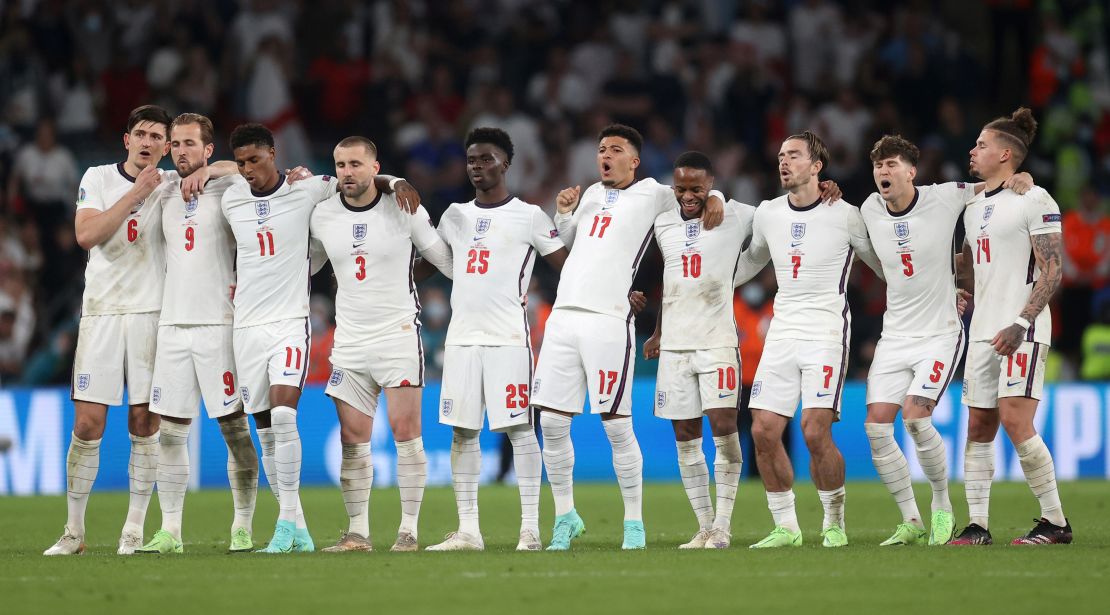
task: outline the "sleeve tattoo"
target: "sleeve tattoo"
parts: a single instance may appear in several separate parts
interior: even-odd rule
[[[1049,233],[1031,236],[1035,258],[1037,265],[1040,270],[1040,275],[1033,287],[1029,300],[1021,313],[1021,317],[1031,322],[1036,318],[1049,302],[1060,286],[1062,275],[1062,233]]]

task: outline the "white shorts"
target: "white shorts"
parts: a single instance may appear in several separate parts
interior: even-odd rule
[[[232,327],[228,325],[206,325],[186,326],[166,325],[159,327],[151,393],[151,411],[160,415],[191,420],[199,415],[199,406],[202,396],[207,414],[210,418],[219,418],[242,410],[242,404],[236,384],[232,343]]]
[[[673,420],[700,419],[706,409],[737,408],[740,395],[740,360],[738,348],[716,348],[696,351],[660,351],[655,402],[655,414],[658,418]]]
[[[970,407],[983,408],[997,408],[999,397],[1025,397],[1039,400],[1042,396],[1048,350],[1048,345],[1032,342],[1022,342],[1019,348],[1009,357],[997,354],[989,341],[972,341],[969,346],[965,367],[963,403]]]
[[[236,369],[239,377],[240,393],[245,411],[249,414],[270,410],[269,390],[271,386],[280,385],[302,388],[308,369],[308,355],[310,347],[310,334],[307,318],[296,318],[249,327],[235,328],[233,332],[233,344]]]
[[[937,401],[947,388],[965,349],[965,338],[962,330],[956,333],[926,338],[902,338],[882,337],[878,342],[867,380],[866,404],[889,403],[901,406],[909,395],[923,397]]]
[[[440,424],[481,431],[487,409],[491,431],[502,431],[517,426],[531,424],[530,393],[533,359],[530,348],[515,346],[449,346],[445,348],[439,418]]]
[[[532,405],[570,413],[581,413],[588,393],[592,414],[606,413],[626,416],[631,414],[631,392],[634,367],[634,335],[631,321],[587,311],[561,308],[552,311],[546,325],[544,338],[532,387]]]
[[[371,417],[375,416],[382,388],[411,387],[424,387],[424,369],[422,345],[418,334],[415,330],[412,334],[356,348],[333,348],[330,359],[333,368],[325,393],[329,396],[347,403],[361,412]]]
[[[160,312],[147,312],[133,314],[90,316],[83,316],[80,321],[71,386],[71,398],[76,401],[85,401],[113,406],[122,404],[125,382],[127,389],[128,404],[132,405],[149,403]]]
[[[782,339],[766,341],[751,389],[749,406],[753,409],[766,410],[790,418],[795,415],[800,401],[803,409],[816,408],[830,409],[835,413],[834,420],[839,420],[841,397],[847,360],[847,346],[837,342]]]

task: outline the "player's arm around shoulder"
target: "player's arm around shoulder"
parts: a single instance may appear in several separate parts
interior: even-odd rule
[[[838,203],[844,208],[850,245],[862,261],[875,272],[878,277],[885,281],[885,275],[870,238],[860,209],[842,200]]]
[[[766,225],[768,218],[774,215],[773,206],[770,201],[764,201],[754,210],[751,227],[751,240],[747,248],[742,251],[738,258],[736,273],[734,277],[734,286],[740,286],[759,274],[771,259],[770,252],[763,229]]]
[[[429,214],[422,206],[418,206],[417,211],[408,218],[411,239],[414,245],[425,261],[429,262],[442,272],[448,279],[452,277],[451,265],[453,260],[450,247],[440,236],[431,221]]]

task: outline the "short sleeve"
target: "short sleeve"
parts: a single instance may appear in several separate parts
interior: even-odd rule
[[[426,250],[442,240],[431,222],[430,217],[427,211],[423,206],[419,206],[416,212],[411,215],[406,215],[410,225],[410,236],[415,247],[420,251]]]
[[[531,224],[530,242],[541,256],[546,256],[565,246],[559,237],[559,233],[551,219],[537,206],[531,205],[525,205],[533,208]]]
[[[315,176],[302,180],[293,185],[298,185],[311,192],[313,201],[317,203],[328,199],[336,193],[338,186],[338,180],[332,176],[326,175]]]
[[[109,205],[104,203],[101,192],[101,179],[96,167],[92,167],[87,170],[80,181],[76,205],[78,210],[85,209],[92,209],[98,211],[105,211]]]
[[[1038,186],[1023,196],[1023,202],[1029,234],[1036,235],[1062,232],[1062,217],[1058,205],[1048,192]]]
[[[437,231],[444,242],[452,247],[457,236],[457,224],[456,219],[462,215],[457,204],[451,204],[441,217]]]
[[[975,188],[977,184],[966,182],[949,182],[942,184],[935,184],[929,188],[937,191],[937,193],[948,207],[958,212],[963,211],[967,203],[975,197],[976,193]]]

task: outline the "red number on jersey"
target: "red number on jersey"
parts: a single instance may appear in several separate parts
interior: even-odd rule
[[[268,247],[268,253],[271,257],[275,254],[274,241],[273,235],[269,230],[264,233],[260,232],[256,233],[260,246],[260,256],[266,256]]]
[[[932,371],[930,375],[929,380],[934,383],[940,382],[945,365],[941,362],[935,360]]]
[[[1007,373],[1008,377],[1012,377],[1014,365],[1016,363],[1020,371],[1020,377],[1025,377],[1028,365],[1028,354],[1024,353],[1015,353],[1008,356],[1008,362]]]
[[[793,265],[792,277],[797,280],[798,274],[801,263],[801,255],[793,255],[791,258]]]
[[[991,259],[989,237],[982,237],[977,239],[976,265],[982,262],[990,263]]]
[[[358,268],[355,274],[355,278],[359,281],[365,280],[366,276],[366,261],[364,256],[360,255],[356,257],[355,262]]]
[[[700,277],[701,269],[701,254],[689,254],[691,255],[683,254],[682,256],[683,270],[683,277],[689,277],[696,278]]]
[[[468,253],[468,258],[466,272],[470,273],[485,274],[488,270],[488,264],[489,250],[483,249],[471,249]]]
[[[906,277],[912,277],[914,272],[914,268],[912,262],[912,255],[908,253],[904,253],[901,255],[901,259],[903,266],[903,272]]]
[[[225,386],[223,391],[225,395],[229,396],[235,394],[234,375],[229,371],[225,371],[222,377],[223,382]]]
[[[603,216],[595,215],[590,233],[590,237],[595,235],[599,238],[603,238],[605,231],[611,222],[611,216]]]
[[[138,237],[137,224],[138,220],[133,218],[128,220],[127,227],[127,238],[128,242],[132,242],[136,241]]]
[[[830,388],[831,379],[833,375],[833,370],[832,366],[825,365],[827,366],[823,366],[822,370],[825,375],[823,388],[826,389]]]
[[[618,371],[611,371],[599,370],[599,394],[611,394],[614,385],[618,376]]]
[[[735,368],[733,367],[726,368],[718,368],[718,389],[733,390],[736,388],[737,381]]]
[[[190,226],[185,228],[185,236],[186,242],[185,247],[186,251],[192,251],[195,246],[195,232],[194,227]]]
[[[511,384],[506,386],[506,407],[511,409],[514,408],[527,408],[529,404],[528,389],[528,384],[511,385]]]

